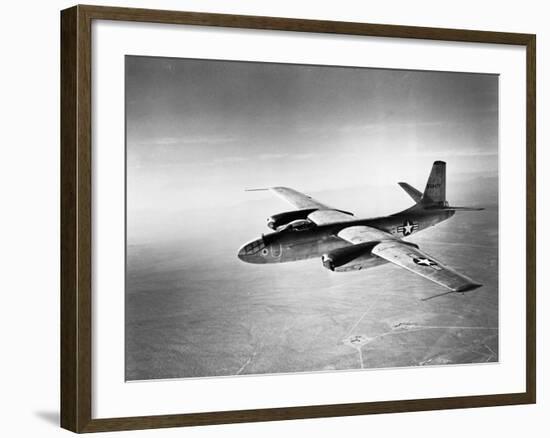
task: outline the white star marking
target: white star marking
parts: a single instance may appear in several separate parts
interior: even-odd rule
[[[396,231],[399,233],[403,233],[404,237],[405,236],[411,235],[414,231],[418,229],[419,225],[409,220],[406,220],[403,224],[403,225],[397,227]]]
[[[413,227],[413,226],[410,222],[406,222],[406,223],[403,228],[404,228],[404,234],[406,235],[411,234]]]
[[[436,263],[426,258],[419,258],[421,259],[416,259],[415,262],[417,264],[427,266],[431,266],[436,265]]]

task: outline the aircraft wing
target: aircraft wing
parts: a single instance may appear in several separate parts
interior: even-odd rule
[[[322,225],[337,222],[342,222],[356,220],[351,213],[335,209],[320,202],[308,195],[287,187],[268,187],[270,188],[256,189],[249,189],[246,191],[256,191],[269,190],[298,209],[318,209],[308,215],[308,219],[318,225]]]
[[[454,292],[466,292],[482,286],[468,277],[443,264],[435,259],[431,256],[417,248],[401,241],[400,240],[381,242],[372,249],[372,253],[388,261],[436,283]]]
[[[291,188],[285,187],[271,187],[267,189],[276,195],[289,203],[298,209],[316,208],[323,209],[331,209],[331,207],[325,205],[314,199],[308,195],[297,191]]]
[[[382,241],[390,239],[395,240],[395,237],[390,233],[371,227],[364,225],[359,225],[355,226],[351,226],[343,229],[338,233],[338,237],[348,242],[353,244],[357,244],[373,242]]]
[[[353,244],[357,244],[380,241],[370,250],[373,254],[438,284],[454,292],[463,292],[475,289],[482,285],[477,283],[468,277],[443,264],[421,250],[415,245],[396,238],[389,233],[372,227],[364,226],[353,226],[341,230],[338,234],[339,237]]]

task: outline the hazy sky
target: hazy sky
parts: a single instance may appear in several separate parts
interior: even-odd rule
[[[196,209],[237,204],[258,195],[244,193],[243,188],[276,185],[287,185],[313,194],[330,188],[387,185],[403,180],[419,185],[424,184],[432,162],[439,159],[447,161],[449,178],[467,173],[496,172],[498,167],[498,76],[491,75],[219,61],[127,56],[126,62],[128,212]]]

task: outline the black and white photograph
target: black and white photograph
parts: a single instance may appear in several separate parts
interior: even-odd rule
[[[479,73],[382,69],[376,68],[137,56],[125,56],[126,169],[125,379],[130,381],[325,372],[377,372],[396,367],[459,366],[499,362],[499,75]]]

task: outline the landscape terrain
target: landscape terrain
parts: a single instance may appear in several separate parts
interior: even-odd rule
[[[215,208],[175,213],[161,219],[150,214],[139,219],[156,233],[139,233],[140,239],[134,238],[130,229],[127,251],[126,301],[126,380],[137,380],[307,372],[369,368],[403,367],[498,362],[498,232],[497,177],[477,180],[468,186],[483,189],[461,190],[457,197],[463,205],[481,205],[485,211],[458,213],[450,220],[407,238],[434,257],[483,284],[481,288],[465,294],[452,294],[422,301],[447,290],[431,282],[390,264],[359,272],[339,273],[327,271],[318,259],[283,264],[253,265],[241,262],[235,255],[242,244],[266,232],[265,219],[268,215],[289,209],[283,202],[268,195],[219,210]],[[367,203],[368,199],[399,199],[398,205],[411,205],[396,185],[386,191],[362,189],[314,194],[317,198],[337,207],[354,209],[360,218],[390,207],[383,202],[375,207]]]

